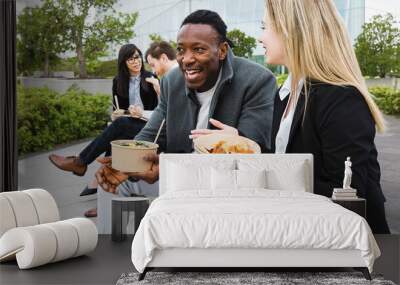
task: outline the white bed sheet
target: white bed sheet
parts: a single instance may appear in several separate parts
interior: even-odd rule
[[[262,189],[247,189],[242,191],[211,193],[207,195],[204,191],[200,192],[196,190],[177,193],[167,193],[154,200],[142,221],[132,243],[132,261],[136,269],[141,273],[152,258],[155,249],[177,248],[248,248],[299,249],[358,249],[367,266],[372,273],[373,261],[380,256],[380,251],[367,222],[360,216],[334,203],[327,198],[319,195],[303,192],[270,190]]]

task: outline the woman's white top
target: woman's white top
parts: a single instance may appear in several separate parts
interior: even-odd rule
[[[279,128],[276,138],[275,143],[275,153],[285,153],[288,142],[291,127],[297,103],[297,100],[303,87],[304,80],[302,78],[297,85],[295,100],[293,106],[287,114],[286,117],[282,116],[281,122]],[[291,97],[291,91],[292,77],[290,73],[287,79],[282,86],[279,92],[279,96],[281,101],[285,100],[285,99],[289,94]],[[288,103],[285,109],[284,115],[287,111],[286,110],[289,105]]]

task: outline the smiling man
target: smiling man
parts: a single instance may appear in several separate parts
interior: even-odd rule
[[[189,15],[183,22],[177,36],[177,59],[180,68],[171,70],[161,81],[161,91],[160,102],[149,121],[135,139],[147,141],[153,141],[164,118],[166,122],[159,138],[160,151],[171,153],[191,153],[193,149],[191,138],[201,135],[201,132],[195,131],[200,129],[210,133],[214,129],[222,129],[229,132],[231,126],[238,130],[239,134],[255,141],[261,146],[270,145],[270,138],[274,97],[276,89],[276,82],[272,73],[263,67],[246,59],[235,57],[229,46],[229,41],[226,36],[227,28],[225,24],[218,14],[212,11],[204,10],[198,10]],[[152,183],[158,180],[158,170],[157,157],[150,157],[155,163],[151,171],[143,173],[122,173],[110,168],[110,157],[100,160],[104,165],[96,174],[98,181],[106,191],[116,192],[116,187],[130,176],[139,179]]]

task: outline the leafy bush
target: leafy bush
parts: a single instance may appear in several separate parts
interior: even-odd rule
[[[90,137],[96,135],[100,130],[104,129],[109,118],[108,110],[110,105],[110,97],[106,95],[92,95],[84,91],[74,88],[69,89],[65,94],[60,94],[47,88],[33,88],[25,89],[18,85],[17,108],[18,131],[17,129],[19,154],[51,149],[58,144],[70,142],[74,140]]]
[[[382,111],[386,114],[391,115],[400,114],[400,91],[393,88],[387,87],[373,87],[369,88],[369,92],[374,96],[374,100]],[[283,74],[281,75],[276,75],[277,82],[278,86],[281,86],[287,78],[289,74]]]
[[[115,58],[114,60],[104,61],[93,60],[87,62],[87,72],[89,77],[104,78],[112,78],[117,75],[117,61]],[[53,66],[52,65],[52,70],[57,71],[73,71],[75,75],[79,75],[79,69],[76,56],[71,58],[61,59],[60,62]]]
[[[112,78],[117,75],[118,70],[117,69],[117,60],[111,60],[107,61],[104,61],[100,62],[91,69],[88,68],[88,74],[91,76],[95,77],[108,78]]]
[[[279,74],[281,75],[277,75],[276,78],[278,86],[281,86],[286,80],[288,76],[288,74]]]
[[[52,66],[51,69],[55,71],[72,71],[76,74],[80,73],[79,72],[79,69],[76,57],[71,57],[69,58],[65,58],[61,59],[58,63]]]
[[[374,95],[375,99],[375,101],[381,110],[386,114],[400,114],[400,90],[392,89],[394,88],[384,87],[371,87],[373,88],[369,88],[369,92]]]

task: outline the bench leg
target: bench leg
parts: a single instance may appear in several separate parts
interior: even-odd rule
[[[367,267],[357,267],[353,269],[356,269],[354,270],[360,271],[362,272],[366,280],[372,280],[371,276]]]

